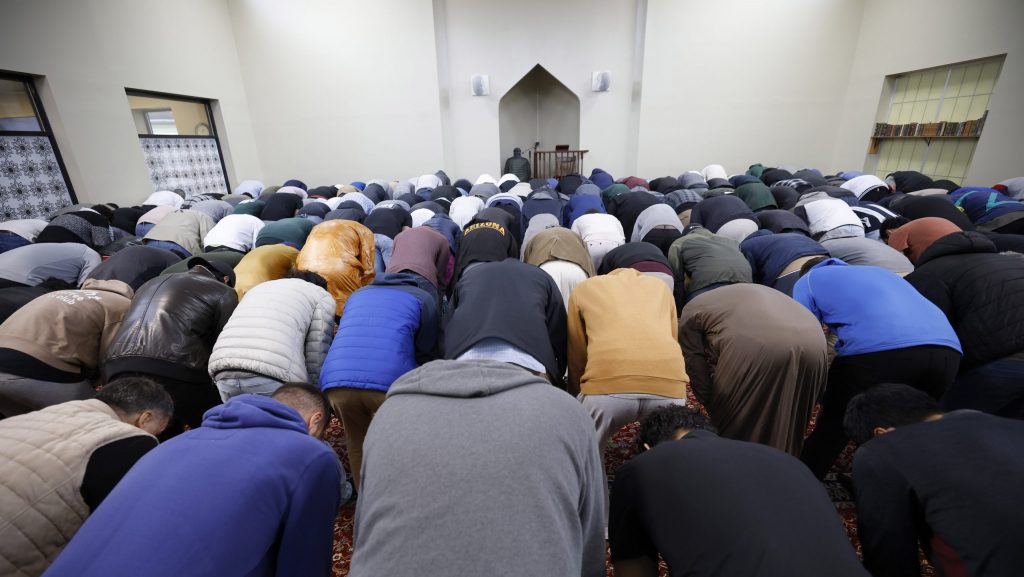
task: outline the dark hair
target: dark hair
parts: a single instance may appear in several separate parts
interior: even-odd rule
[[[318,388],[306,383],[296,382],[290,382],[279,387],[270,397],[301,412],[312,412],[319,411],[323,412],[325,426],[331,415],[331,407],[326,398]]]
[[[113,219],[114,215],[114,210],[109,205],[99,204],[95,204],[90,208],[102,216],[109,221]]]
[[[891,231],[904,225],[909,223],[910,220],[901,216],[889,218],[880,224],[879,229],[880,238],[884,241],[887,241]]]
[[[679,430],[703,430],[713,432],[718,432],[706,416],[695,409],[679,405],[674,405],[657,409],[649,413],[641,423],[640,429],[637,439],[637,446],[638,452],[644,452],[645,444],[653,447],[663,442],[674,440]]]
[[[293,278],[303,280],[326,290],[328,290],[328,283],[325,278],[316,272],[292,269],[292,270],[288,272],[284,278]]]
[[[843,423],[846,434],[858,444],[863,444],[873,438],[875,428],[880,427],[886,428],[903,426],[920,422],[932,415],[941,414],[942,410],[932,397],[920,390],[903,384],[880,384],[854,397],[848,404]]]
[[[799,277],[803,277],[805,275],[815,266],[825,261],[830,257],[824,255],[820,255],[814,257],[807,261],[802,265],[799,273]]]
[[[118,378],[105,385],[95,398],[128,415],[133,415],[141,413],[147,410],[171,418],[174,413],[174,404],[171,397],[162,386],[155,381],[145,377],[134,376]]]

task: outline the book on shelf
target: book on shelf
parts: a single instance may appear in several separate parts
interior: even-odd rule
[[[987,109],[980,118],[959,122],[944,121],[931,123],[911,123],[898,125],[886,123],[876,123],[872,137],[879,138],[921,137],[926,138],[937,137],[975,137],[980,136],[987,118]]]

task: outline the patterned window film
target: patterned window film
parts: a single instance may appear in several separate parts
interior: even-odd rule
[[[888,78],[893,87],[887,113],[878,121],[898,126],[944,123],[943,127],[972,122],[984,122],[1005,56],[991,58],[893,76]],[[879,142],[876,174],[881,177],[898,170],[914,170],[922,172],[935,179],[948,179],[961,183],[968,171],[980,133],[980,127],[975,135],[888,137]]]
[[[128,100],[154,191],[180,189],[188,193],[212,193],[229,194],[229,188],[222,153],[210,110],[210,101],[127,89]]]
[[[0,73],[0,220],[29,219],[34,218],[43,219],[62,208],[77,202],[41,105],[35,92],[31,77]]]

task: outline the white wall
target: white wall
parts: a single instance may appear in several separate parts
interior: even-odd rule
[[[586,172],[595,167],[604,168],[617,177],[625,170],[628,140],[636,0],[595,3],[591,0],[521,0],[515,3],[473,0],[435,0],[435,6],[444,12],[445,29],[437,32],[445,46],[448,85],[441,86],[447,96],[442,110],[448,124],[445,165],[451,174],[473,178],[484,172],[496,175],[502,169],[499,160],[509,154],[499,149],[499,102],[502,96],[536,65],[540,64],[580,98],[580,147],[592,151],[585,158]],[[612,75],[611,91],[596,94],[590,90],[591,73],[596,70],[609,70]],[[470,77],[474,74],[490,75],[490,97],[470,96]]]
[[[638,172],[647,176],[674,175],[713,163],[723,164],[730,174],[744,172],[751,163],[761,162],[767,165],[791,164],[828,170],[831,164],[831,148],[837,132],[836,120],[842,108],[863,0],[794,0],[766,2],[758,0],[718,0],[711,2],[649,0],[641,109]]]
[[[1019,30],[1024,22],[1024,2],[1017,0],[865,0],[864,12],[843,110],[839,120],[832,165],[838,169],[858,169],[864,166],[870,136],[874,126],[885,76],[1002,54],[1007,54],[990,106],[988,118],[964,183],[975,185],[990,185],[1007,178],[1024,174],[1024,37]],[[898,30],[908,30],[909,38],[899,39]]]
[[[313,186],[378,178],[404,178],[435,171],[442,167],[441,133],[431,0],[229,0],[241,66],[266,183],[277,183],[296,177]]]
[[[0,0],[0,69],[44,76],[37,85],[77,196],[83,202],[110,201],[133,205],[153,191],[124,88],[128,87],[218,100],[215,110],[231,184],[260,171],[227,6],[223,1],[199,0],[176,0],[172,3],[153,0]]]

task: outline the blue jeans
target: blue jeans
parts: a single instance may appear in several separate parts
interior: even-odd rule
[[[973,409],[1000,416],[1019,419],[1024,419],[1024,358],[1007,357],[990,362],[961,373],[956,379],[941,400],[942,407],[948,411],[960,409]]]
[[[143,244],[167,250],[175,253],[184,258],[188,258],[192,256],[191,253],[176,243],[169,241],[165,241],[149,239],[145,239]]]
[[[226,402],[232,397],[243,394],[256,394],[266,396],[272,395],[277,389],[281,387],[284,383],[275,379],[261,375],[252,374],[254,375],[243,377],[216,377],[215,384],[220,394],[222,400]]]
[[[155,225],[155,223],[137,223],[135,230],[135,236],[141,238],[145,236]]]
[[[18,235],[7,231],[0,231],[0,253],[3,253],[13,249],[28,245],[33,243]]]

